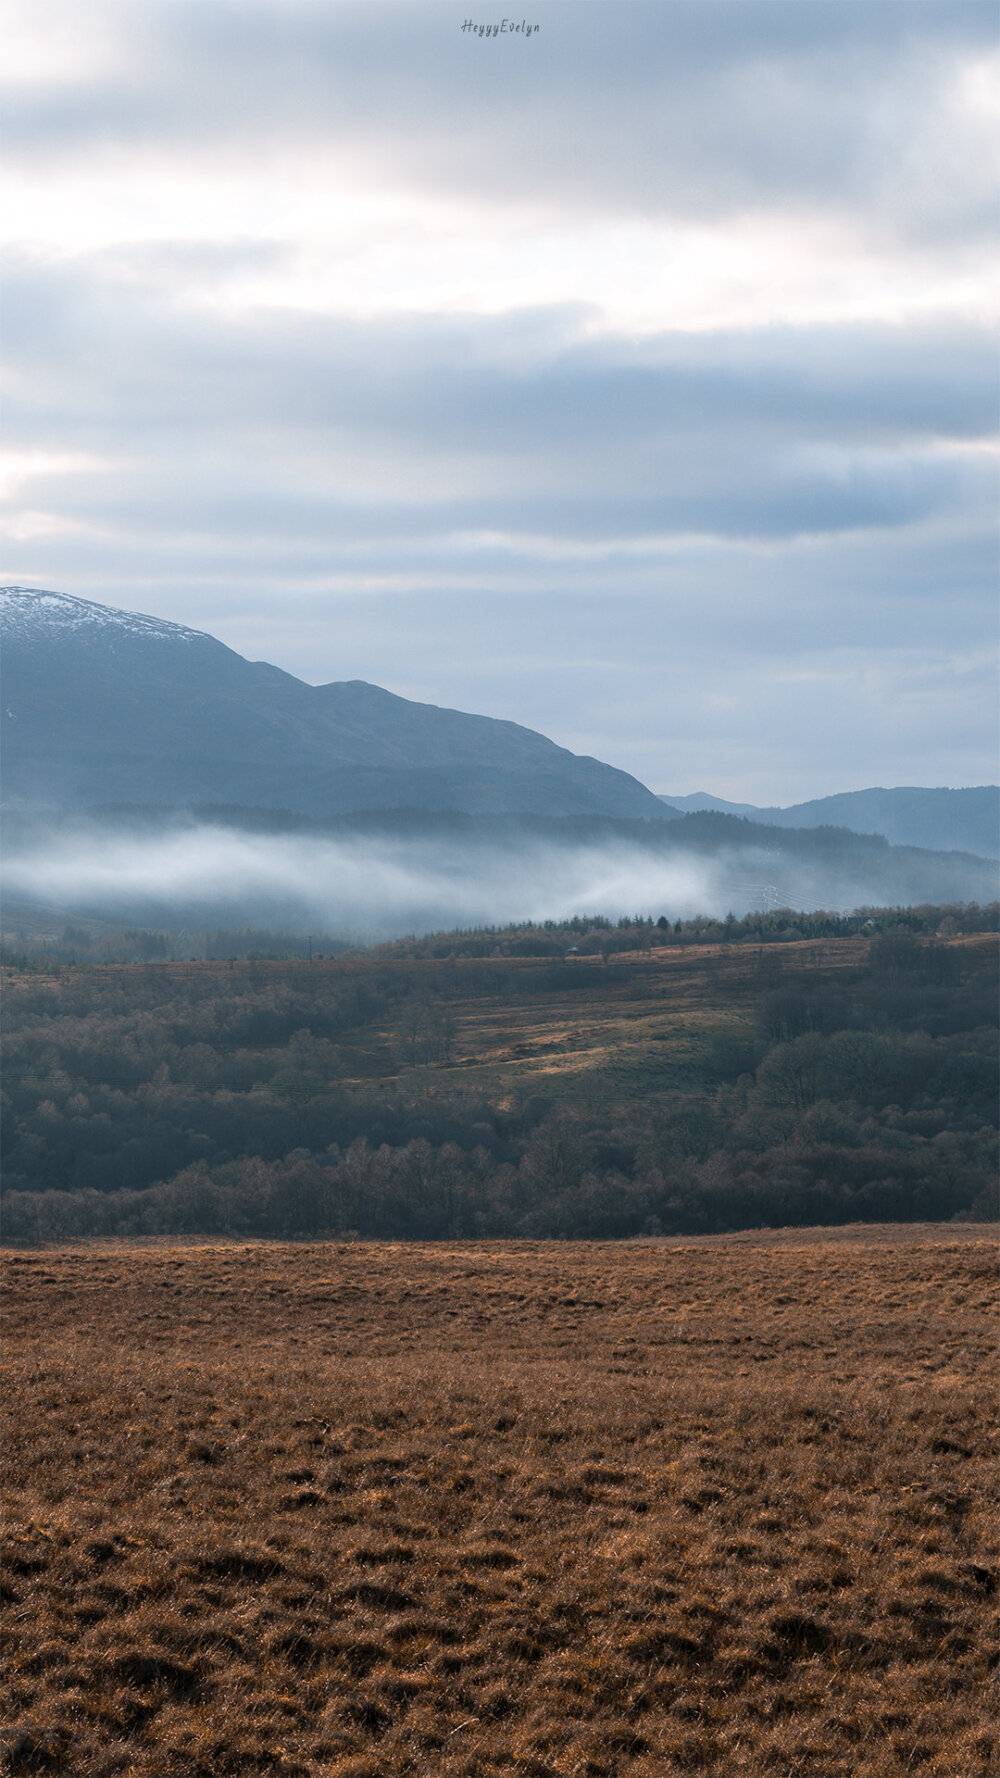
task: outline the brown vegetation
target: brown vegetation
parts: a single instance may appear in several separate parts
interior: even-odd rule
[[[996,1653],[989,1456],[996,1252],[983,1227],[804,1230],[634,1244],[125,1244],[13,1254],[6,1261],[5,1751],[9,1771],[152,1775],[317,1774],[378,1778],[407,1773],[544,1775],[803,1774],[810,1778],[973,1777],[995,1769],[996,1735],[985,1689]]]

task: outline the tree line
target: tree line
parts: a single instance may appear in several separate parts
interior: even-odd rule
[[[13,1241],[105,1234],[214,1233],[412,1238],[613,1237],[862,1220],[906,1220],[991,1215],[997,1174],[997,992],[995,948],[936,935],[955,914],[937,909],[934,935],[883,922],[852,966],[829,972],[760,950],[752,991],[739,1015],[700,1023],[687,1060],[650,1061],[631,1082],[568,1076],[551,1092],[481,1068],[465,1078],[455,1056],[456,1017],[472,995],[493,1000],[499,1018],[517,999],[578,985],[585,995],[630,991],[628,965],[580,966],[540,956],[535,963],[455,963],[455,948],[432,968],[387,954],[350,973],[247,964],[186,973],[140,965],[115,971],[9,969],[3,1128],[3,1234]]]
[[[563,920],[525,921],[413,935],[365,946],[352,945],[342,936],[318,930],[312,933],[246,926],[164,930],[97,922],[66,925],[59,935],[33,936],[15,931],[0,942],[0,966],[45,973],[64,964],[147,963],[169,961],[281,961],[363,956],[383,960],[518,957],[610,956],[615,953],[717,943],[768,945],[803,938],[828,938],[898,932],[926,936],[956,936],[996,930],[1000,906],[974,903],[804,912],[782,907],[758,910],[741,917],[623,915],[616,920],[600,915],[577,915]]]

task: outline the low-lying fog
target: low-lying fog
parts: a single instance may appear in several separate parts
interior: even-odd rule
[[[715,865],[703,860],[652,857],[637,847],[522,842],[516,850],[481,844],[460,852],[441,839],[370,835],[333,838],[308,834],[260,834],[204,826],[194,831],[136,835],[106,832],[60,840],[56,835],[7,861],[4,874],[9,893],[84,912],[164,927],[195,915],[206,921],[239,919],[254,924],[320,929],[360,940],[397,936],[414,931],[568,917],[577,913],[667,913],[675,918],[729,906]]]
[[[563,918],[578,914],[666,916],[670,919],[743,913],[770,906],[839,909],[913,901],[988,898],[971,878],[963,895],[957,854],[951,890],[939,871],[911,870],[912,884],[896,881],[906,858],[883,846],[867,861],[844,834],[847,856],[801,856],[775,850],[773,844],[688,849],[668,831],[648,839],[599,835],[587,838],[532,833],[515,827],[464,838],[455,834],[259,832],[209,823],[132,829],[87,823],[63,829],[28,827],[7,848],[4,878],[14,924],[17,902],[41,903],[61,912],[163,929],[222,922],[328,932],[357,943],[437,929]],[[908,854],[910,859],[938,862],[940,854]]]

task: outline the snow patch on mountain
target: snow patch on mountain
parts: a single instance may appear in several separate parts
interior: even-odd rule
[[[11,585],[0,587],[0,633],[25,640],[56,631],[131,635],[192,643],[215,640],[206,634],[168,621],[104,606],[75,596],[42,589],[33,589]]]

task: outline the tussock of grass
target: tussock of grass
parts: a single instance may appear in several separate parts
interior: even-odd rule
[[[982,1229],[816,1231],[624,1246],[125,1246],[11,1256],[5,1293],[7,1389],[3,1748],[8,1771],[106,1775],[349,1774],[539,1775],[804,1774],[812,1778],[888,1778],[918,1771],[963,1778],[993,1770],[997,1742],[984,1688],[997,1652],[990,1456],[995,1255]]]

